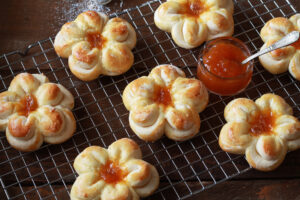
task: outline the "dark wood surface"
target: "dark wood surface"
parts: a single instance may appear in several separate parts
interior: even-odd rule
[[[75,18],[78,14],[84,10],[97,8],[93,1],[57,0],[47,1],[49,0],[10,0],[8,1],[0,0],[0,55],[14,50],[21,49],[32,43],[55,35],[60,28],[65,22]],[[219,184],[196,195],[189,199],[232,199],[236,200],[243,199],[263,199],[267,200],[280,199],[300,199],[300,150],[288,154],[284,162],[279,168],[272,172],[265,173],[251,170],[233,179]],[[118,11],[146,2],[146,0],[124,0],[121,8],[120,0],[112,0],[113,2],[108,5],[109,12]],[[64,190],[65,186],[58,182],[53,185],[54,192]],[[53,192],[46,188],[41,188],[39,192],[45,197]],[[22,185],[24,191],[31,190],[33,184],[29,182]],[[64,183],[71,187],[74,177],[66,177]],[[47,175],[47,177],[54,180],[59,176],[55,173],[50,171]],[[300,4],[298,0],[291,1],[298,11],[300,11]],[[35,179],[37,185],[41,184],[45,181],[45,177],[41,176],[40,178]],[[67,193],[62,192],[58,199],[68,199]],[[0,199],[6,199],[3,189],[0,187]],[[0,175],[8,172],[9,168],[0,168]],[[195,182],[189,183],[195,188],[202,188]],[[15,182],[17,180],[6,177],[5,181]],[[36,166],[31,169],[39,171],[41,166]],[[4,161],[5,157],[0,154],[0,162]],[[64,170],[70,171],[69,165],[64,169],[60,170],[60,172]],[[28,195],[27,199],[33,199],[37,197]],[[20,193],[19,187],[15,187],[15,192]],[[42,165],[47,165],[47,160],[45,160]],[[163,179],[161,185],[166,184]],[[73,158],[76,154],[69,156]],[[52,163],[50,159],[48,165]],[[65,159],[60,162],[65,163]],[[186,187],[182,184],[182,188]],[[14,193],[14,190],[9,191]]]

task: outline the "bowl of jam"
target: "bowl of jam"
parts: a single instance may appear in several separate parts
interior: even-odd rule
[[[219,95],[226,96],[234,95],[241,92],[247,87],[251,80],[253,71],[253,61],[250,61],[242,66],[241,62],[252,54],[249,49],[241,40],[231,37],[222,37],[214,40],[209,41],[205,44],[201,50],[198,62],[197,71],[197,76],[205,85],[207,89],[211,92]]]

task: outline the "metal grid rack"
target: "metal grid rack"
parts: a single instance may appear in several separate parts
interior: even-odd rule
[[[127,84],[140,76],[147,75],[154,66],[165,63],[171,63],[182,68],[186,73],[188,77],[194,77],[196,72],[196,62],[199,49],[191,50],[185,50],[176,46],[168,34],[156,28],[153,21],[153,14],[157,7],[161,4],[161,0],[155,0],[110,16],[118,16],[126,19],[135,27],[138,37],[138,42],[134,51],[135,63],[130,71],[117,77],[101,77],[94,81],[86,83],[79,80],[71,74],[68,68],[66,59],[62,59],[57,56],[53,48],[53,38],[40,41],[29,46],[24,52],[16,51],[0,56],[0,92],[7,90],[8,86],[15,75],[23,71],[34,73],[44,73],[51,81],[60,83],[69,89],[75,97],[75,107],[73,112],[77,121],[77,131],[70,140],[60,145],[52,145],[44,144],[38,151],[30,153],[22,153],[10,147],[3,132],[0,137],[0,180],[1,184],[0,193],[4,193],[7,199],[68,199],[71,186],[77,175],[72,166],[75,157],[87,146],[96,145],[107,147],[115,140],[125,137],[133,138],[140,146],[145,160],[155,165],[160,175],[160,187],[150,199],[185,199],[206,189],[249,170],[249,166],[242,156],[231,155],[222,151],[218,145],[218,137],[220,129],[225,122],[223,118],[223,110],[226,104],[233,99],[241,96],[255,99],[267,92],[273,92],[284,97],[293,108],[296,116],[300,118],[300,83],[295,81],[288,73],[276,76],[268,73],[256,61],[252,81],[248,88],[240,95],[233,97],[221,97],[210,93],[210,103],[204,112],[200,114],[202,120],[200,133],[193,139],[183,142],[175,142],[165,138],[153,143],[146,143],[140,140],[131,130],[128,123],[128,113],[122,103],[121,94]],[[288,17],[297,12],[289,0],[285,0],[280,3],[272,0],[235,0],[235,36],[246,42],[246,43],[254,53],[263,45],[258,33],[265,22],[274,17],[281,16]]]

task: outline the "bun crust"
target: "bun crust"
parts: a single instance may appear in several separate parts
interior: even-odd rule
[[[8,89],[8,91],[0,93],[0,130],[6,130],[6,137],[11,146],[21,151],[33,151],[38,149],[42,145],[43,141],[53,144],[63,143],[72,136],[76,129],[76,122],[71,110],[74,106],[74,99],[71,93],[65,88],[59,84],[50,83],[47,77],[41,74],[20,73],[12,81]]]
[[[142,160],[142,154],[138,145],[132,139],[123,138],[113,143],[106,149],[96,146],[92,146],[87,148],[77,156],[74,163],[74,167],[79,176],[74,183],[71,190],[71,199],[74,200],[83,199],[90,200],[94,199],[109,200],[117,200],[122,199],[133,200],[137,200],[141,197],[146,197],[150,195],[158,188],[159,182],[159,174],[154,166]],[[103,171],[105,171],[110,175],[110,179],[107,179]],[[108,166],[114,166],[109,170],[104,170]]]
[[[155,12],[154,21],[157,27],[162,30],[171,33],[173,39],[178,46],[188,49],[194,48],[201,45],[205,41],[220,37],[231,36],[234,30],[233,11],[233,4],[232,0],[168,0],[168,1],[160,5]]]
[[[185,75],[183,71],[176,67],[171,65],[161,65],[152,69],[151,73],[147,76],[139,78],[128,84],[123,93],[123,102],[126,108],[130,111],[129,118],[130,127],[140,138],[146,141],[154,141],[159,139],[165,133],[167,137],[173,140],[180,141],[186,140],[191,138],[198,133],[200,126],[200,118],[198,113],[204,110],[208,102],[208,93],[205,87],[200,80],[189,78],[185,78]]]
[[[300,80],[300,46],[298,43],[298,47],[291,45],[271,52],[266,54],[259,57],[260,62],[264,68],[273,74],[279,74],[284,72],[289,71],[290,73],[295,79]],[[271,19],[272,20],[268,21],[262,29],[260,35],[264,43],[261,49],[265,49],[276,42],[289,33],[293,31],[300,31],[300,14],[296,14],[288,19],[280,17]]]
[[[254,102],[251,100],[244,98],[235,99],[226,106],[224,114],[227,122],[221,130],[219,138],[219,145],[224,151],[236,154],[245,154],[248,162],[252,167],[262,171],[271,171],[278,167],[283,161],[287,152],[300,148],[300,123],[297,118],[292,116],[292,108],[281,97],[274,94],[265,94]]]
[[[68,58],[70,69],[75,76],[81,80],[88,81],[96,79],[100,74],[112,76],[123,74],[131,67],[134,61],[132,50],[136,44],[136,34],[134,29],[126,20],[119,18],[113,18],[109,20],[107,16],[103,13],[99,13],[94,11],[87,11],[80,14],[74,21],[64,24],[60,31],[56,36],[54,43],[55,50],[58,55],[64,58]]]

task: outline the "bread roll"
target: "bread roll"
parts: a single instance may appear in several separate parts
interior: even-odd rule
[[[295,79],[300,80],[300,40],[293,44],[283,48],[281,48],[266,54],[259,57],[260,62],[264,68],[273,74],[280,74],[289,71],[290,73]],[[289,19],[281,17],[274,18],[267,22],[262,29],[260,35],[264,43],[261,49],[265,49],[276,42],[289,33],[293,31],[300,31],[300,14],[295,14]]]
[[[271,171],[278,167],[283,161],[287,152],[300,148],[300,123],[297,118],[293,117],[292,109],[281,97],[274,94],[265,94],[254,102],[251,100],[244,98],[235,99],[226,106],[224,114],[227,122],[221,130],[219,138],[219,145],[224,151],[236,154],[246,154],[246,159],[251,166],[262,171]]]
[[[152,69],[151,73],[147,76],[139,78],[128,84],[123,93],[123,101],[126,108],[130,111],[129,118],[130,126],[137,136],[146,141],[153,141],[157,140],[165,134],[169,138],[173,140],[180,141],[190,139],[198,133],[200,128],[200,118],[198,113],[204,110],[208,102],[208,93],[205,87],[201,81],[193,78],[186,78],[184,72],[175,66],[169,65],[161,65]]]
[[[137,200],[141,197],[146,197],[150,195],[158,188],[159,182],[159,174],[154,166],[142,160],[142,154],[138,145],[132,139],[123,138],[113,143],[106,149],[96,146],[92,146],[87,148],[76,157],[74,164],[74,168],[79,175],[72,187],[71,192],[71,200],[77,200],[81,199],[90,200],[98,199],[105,200],[117,200],[121,199],[132,200]]]
[[[155,12],[154,21],[157,27],[162,30],[171,33],[174,42],[180,47],[187,49],[198,47],[205,41],[220,37],[231,36],[234,30],[233,11],[233,4],[232,0],[167,0],[167,2],[161,4]]]
[[[132,51],[136,44],[136,34],[134,29],[126,20],[119,18],[108,19],[107,15],[93,11],[87,11],[80,14],[74,21],[66,23],[63,26],[56,36],[54,43],[55,50],[58,55],[64,58],[68,58],[69,66],[72,73],[78,78],[84,81],[90,81],[96,79],[101,74],[111,76],[119,75],[125,73],[133,65],[134,59]]]
[[[11,146],[21,151],[33,151],[38,149],[44,141],[51,144],[57,144],[62,143],[72,136],[76,129],[76,123],[71,110],[74,106],[74,98],[68,90],[59,84],[50,83],[47,77],[42,74],[37,74],[21,73],[13,79],[7,91],[0,93],[0,130],[6,130],[6,137]]]

